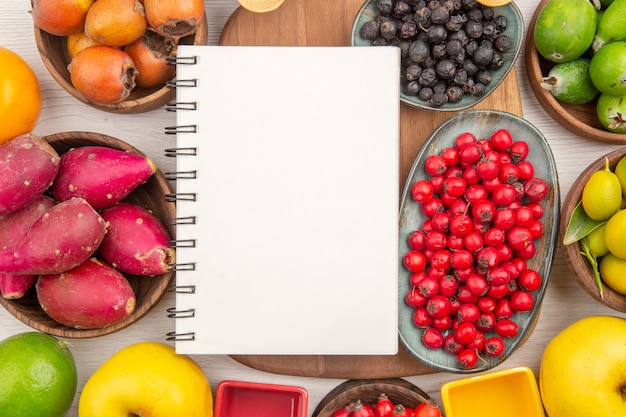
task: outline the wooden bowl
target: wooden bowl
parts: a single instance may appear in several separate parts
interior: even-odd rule
[[[542,0],[535,11],[529,26],[525,46],[525,62],[530,86],[539,103],[548,114],[560,125],[571,132],[579,136],[595,141],[618,144],[626,143],[626,134],[615,133],[604,129],[597,117],[596,106],[597,100],[581,105],[562,103],[556,100],[549,91],[544,90],[540,85],[542,78],[546,76],[555,64],[542,57],[538,52],[535,46],[533,34],[537,18],[540,12],[549,0]]]
[[[39,305],[34,287],[30,289],[24,297],[14,300],[8,300],[0,297],[0,304],[10,313],[24,323],[37,330],[53,335],[66,338],[88,338],[113,333],[134,323],[146,314],[159,300],[169,287],[174,271],[162,275],[151,277],[142,277],[125,274],[135,292],[136,300],[136,306],[134,312],[128,317],[122,321],[107,327],[99,329],[77,329],[60,324],[47,315]],[[157,170],[150,179],[132,192],[124,201],[138,205],[150,210],[163,222],[167,225],[169,220],[175,217],[175,204],[166,201],[165,196],[173,191],[161,170]],[[105,146],[137,154],[142,154],[138,149],[118,139],[102,134],[86,132],[64,132],[43,137],[60,155],[72,148],[90,145]],[[174,226],[167,226],[171,236],[175,236]]]
[[[573,211],[581,200],[582,192],[585,184],[591,175],[595,172],[603,169],[605,165],[605,156],[608,158],[611,170],[613,170],[620,159],[626,155],[626,147],[621,147],[603,156],[592,163],[582,172],[573,184],[565,198],[561,213],[559,236],[559,240],[566,263],[578,282],[585,291],[595,299],[605,305],[615,310],[626,313],[626,296],[618,293],[606,285],[603,285],[603,298],[600,296],[594,274],[593,269],[588,261],[580,252],[580,246],[579,242],[563,245],[563,241],[568,224]]]
[[[166,86],[151,88],[134,88],[128,98],[118,103],[107,104],[93,103],[75,89],[72,83],[68,67],[70,60],[67,44],[67,37],[55,36],[35,27],[34,32],[36,44],[42,60],[48,71],[61,87],[80,101],[98,109],[112,113],[129,114],[143,113],[160,107],[175,99],[175,89]],[[207,45],[208,39],[206,15],[196,33],[180,39],[179,44]]]
[[[334,412],[348,405],[352,402],[359,400],[364,404],[375,405],[380,394],[385,394],[395,404],[401,404],[406,407],[413,408],[426,401],[431,399],[426,393],[412,383],[400,378],[391,378],[387,379],[355,379],[346,381],[336,387],[327,394],[320,402],[312,414],[312,417],[332,417]]]

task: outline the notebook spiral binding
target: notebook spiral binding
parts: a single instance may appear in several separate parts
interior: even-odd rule
[[[176,101],[165,104],[165,110],[169,112],[190,111],[195,111],[199,108],[197,102],[181,102]],[[193,134],[198,132],[198,126],[194,124],[165,127],[164,133],[168,135]],[[165,149],[165,157],[188,157],[197,155],[197,149],[193,147],[178,147]],[[171,181],[184,180],[195,180],[198,174],[194,169],[190,171],[180,171],[168,172],[164,174],[166,179]],[[181,309],[173,307],[167,309],[167,317],[175,319],[195,318],[195,308]],[[196,193],[175,193],[165,194],[166,202],[196,202]],[[174,79],[167,83],[167,88],[195,88],[198,84],[198,79]],[[195,332],[168,332],[165,340],[172,341],[195,341]],[[198,56],[178,56],[167,59],[169,65],[196,65],[198,60]],[[171,240],[169,245],[177,250],[183,250],[196,247],[196,239],[183,239],[181,240]],[[170,292],[187,295],[195,294],[196,289],[195,285],[173,285],[169,288]],[[195,225],[197,220],[195,216],[168,219],[168,225],[184,226],[189,225]],[[196,267],[195,261],[185,263],[175,263],[170,265],[170,269],[177,272],[194,271]]]

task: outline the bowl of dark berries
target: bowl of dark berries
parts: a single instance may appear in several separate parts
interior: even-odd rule
[[[488,370],[504,362],[529,338],[537,321],[550,274],[558,233],[560,197],[556,165],[548,142],[538,129],[521,117],[506,112],[491,110],[465,110],[454,115],[441,124],[424,143],[409,172],[401,198],[399,224],[398,323],[400,340],[408,352],[425,365],[440,371],[463,374]]]
[[[410,106],[435,111],[457,111],[469,108],[485,99],[498,87],[514,66],[523,45],[524,22],[519,8],[512,2],[502,6],[492,7],[482,5],[475,0],[419,0],[415,1],[367,0],[356,15],[351,32],[351,46],[398,46],[401,50],[400,101]]]

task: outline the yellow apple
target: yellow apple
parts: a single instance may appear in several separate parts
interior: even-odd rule
[[[213,399],[209,382],[199,365],[188,356],[177,354],[173,348],[165,344],[154,342],[140,342],[124,348],[117,352],[96,370],[87,381],[80,395],[78,417],[212,417],[213,413]]]
[[[563,330],[550,341],[544,351],[540,366],[539,385],[543,403],[549,417],[609,417],[626,416],[626,319],[613,316],[592,316],[579,320]]]

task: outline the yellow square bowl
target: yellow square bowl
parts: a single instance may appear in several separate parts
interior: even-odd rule
[[[538,387],[533,371],[527,367],[515,367],[498,371],[490,372],[445,383],[441,387],[442,402],[446,417],[545,417]]]

